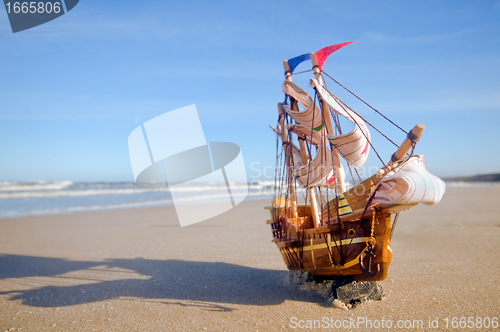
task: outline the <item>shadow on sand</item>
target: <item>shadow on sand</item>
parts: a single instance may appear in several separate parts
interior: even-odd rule
[[[175,301],[195,301],[250,305],[274,305],[289,300],[323,303],[324,299],[319,295],[299,290],[295,287],[285,285],[284,280],[288,272],[284,271],[260,269],[225,263],[196,262],[177,260],[114,259],[103,262],[75,261],[53,258],[11,255],[0,255],[0,283],[8,278],[49,277],[48,282],[39,282],[39,287],[25,290],[12,290],[0,292],[0,295],[8,295],[10,300],[21,300],[23,304],[38,307],[58,307],[82,304],[124,297],[161,300],[162,302],[186,305]],[[211,305],[206,310],[224,311],[233,310],[225,306]],[[74,283],[68,286],[68,281]]]

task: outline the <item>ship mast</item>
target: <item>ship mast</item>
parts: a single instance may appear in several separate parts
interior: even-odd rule
[[[285,159],[287,170],[288,185],[288,189],[290,193],[291,207],[291,214],[292,218],[298,218],[298,214],[297,201],[293,181],[292,169],[291,152],[292,154],[291,148],[291,144],[289,144],[285,126],[284,121],[285,113],[281,103],[278,103],[279,117],[279,123],[281,132],[279,133],[281,136],[283,148],[285,151]],[[287,205],[285,201],[285,207]]]
[[[344,181],[341,175],[341,167],[340,159],[338,153],[335,148],[331,144],[332,158],[333,162],[334,170],[337,176],[335,181],[337,182],[340,193],[344,193],[346,190]],[[320,99],[320,106],[322,110],[325,127],[327,134],[333,134],[333,128],[331,122],[328,106],[327,106],[326,102]],[[313,72],[317,81],[318,81],[320,85],[323,85],[321,74],[321,70],[319,69],[315,53],[310,53],[310,58],[312,65]]]
[[[312,216],[315,227],[320,227],[321,221],[317,201],[313,186],[308,188]],[[299,137],[299,142],[301,157],[302,161],[304,165],[308,163],[308,158],[304,140],[303,138]],[[289,64],[287,60],[284,60],[283,63],[285,74],[286,80],[291,82],[292,81]],[[294,111],[298,111],[298,106],[296,101],[292,100],[291,105]],[[307,204],[307,202],[304,203]]]

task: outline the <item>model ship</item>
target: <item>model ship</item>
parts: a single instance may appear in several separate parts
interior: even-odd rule
[[[285,79],[282,88],[285,95],[284,102],[278,104],[279,115],[276,127],[271,126],[277,137],[277,163],[274,196],[270,208],[271,218],[268,222],[272,229],[273,238],[289,270],[307,271],[310,275],[324,279],[334,279],[340,276],[350,276],[355,280],[382,280],[386,278],[392,256],[391,239],[400,212],[420,203],[431,205],[440,202],[445,190],[444,182],[426,171],[423,156],[414,154],[415,147],[424,130],[423,124],[418,124],[408,133],[373,108],[371,108],[407,135],[399,146],[327,89],[323,82],[325,75],[351,93],[321,69],[330,54],[351,42],[326,47],[314,53],[306,54],[284,61]],[[309,87],[315,92],[313,97],[291,80],[298,63],[311,60],[313,77],[309,78]],[[373,145],[369,126],[395,145],[395,151],[388,162],[384,161]],[[363,180],[358,173],[368,156],[371,149],[376,153],[381,162],[381,168],[370,177]],[[346,174],[350,175],[351,187],[346,191]]]

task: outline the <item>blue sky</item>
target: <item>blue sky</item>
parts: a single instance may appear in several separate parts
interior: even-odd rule
[[[195,103],[208,141],[228,141],[240,144],[250,180],[266,167],[275,165],[275,136],[267,126],[276,122],[277,114],[276,105],[284,98],[280,88],[283,78],[282,60],[345,41],[359,41],[332,54],[323,69],[407,130],[421,121],[427,127],[417,147],[417,153],[423,153],[429,170],[440,177],[500,172],[499,149],[496,144],[500,118],[500,1],[126,1],[82,0],[72,11],[53,21],[23,32],[12,34],[5,10],[0,10],[0,181],[133,181],[126,138],[134,128],[157,115]],[[333,91],[399,143],[405,136],[380,120],[373,112],[355,102],[333,83],[328,83]],[[374,133],[374,144],[381,143],[379,152],[387,161],[394,149]],[[367,164],[381,166],[372,152]],[[301,64],[296,71],[311,69],[308,64]]]

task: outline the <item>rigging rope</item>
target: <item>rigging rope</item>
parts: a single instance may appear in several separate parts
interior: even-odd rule
[[[369,107],[388,121],[392,124],[398,128],[406,134],[408,134],[408,132],[407,132],[395,123],[380,112],[376,109],[370,105],[358,96],[348,89],[336,80],[326,73],[327,72],[322,71],[322,73],[329,77],[332,80],[343,88],[350,93],[359,100],[365,104]]]
[[[345,110],[344,106],[348,108],[355,114],[361,118],[362,120],[366,121],[366,120],[354,111],[343,102],[332,94],[332,93],[327,90],[332,97],[338,102],[341,107],[343,107],[347,114],[349,114],[350,113]],[[366,139],[368,143],[371,147],[385,168],[386,165],[381,157],[367,136],[364,131],[361,130],[361,131],[363,135]],[[357,127],[361,128],[357,121],[351,116],[350,116],[354,123]],[[331,110],[329,110],[331,115],[333,116],[337,115]],[[316,90],[315,89],[316,95],[320,93]]]
[[[295,75],[304,73],[313,71],[313,69],[309,69],[311,70],[307,70],[299,72],[291,73],[291,75]]]
[[[355,111],[344,102],[341,100],[337,98],[339,103],[346,107],[347,108],[358,116],[374,129],[382,136],[385,138],[394,145],[399,148],[399,145],[398,145],[388,137],[384,134],[377,128],[363,117]]]

